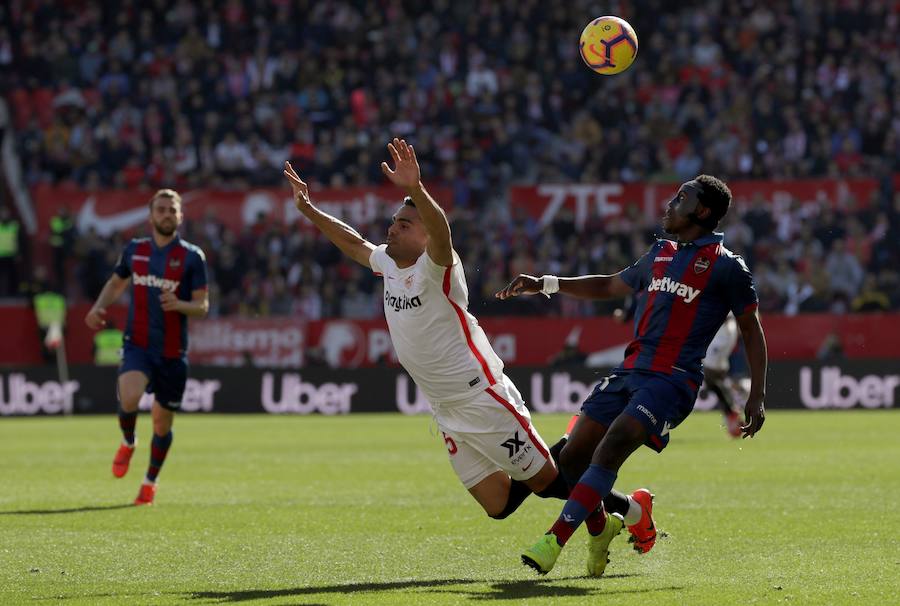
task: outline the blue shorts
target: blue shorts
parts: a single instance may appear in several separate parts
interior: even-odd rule
[[[186,384],[188,368],[187,360],[183,358],[165,358],[160,355],[134,345],[127,341],[123,345],[122,362],[119,368],[119,375],[129,371],[141,371],[148,379],[146,393],[153,393],[157,402],[166,409],[176,411],[180,408]]]
[[[687,383],[659,374],[628,371],[612,373],[598,384],[582,406],[583,413],[593,420],[607,427],[621,414],[625,413],[641,422],[648,431],[647,446],[660,453],[668,443],[670,430],[678,426],[692,411],[697,393]]]

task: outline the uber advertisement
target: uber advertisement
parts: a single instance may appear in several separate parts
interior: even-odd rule
[[[400,412],[404,414],[429,413],[428,402],[407,375],[398,368],[333,369],[317,367],[293,370],[193,366],[181,405],[182,412],[226,413],[315,414],[335,415],[356,412]],[[900,370],[896,360],[865,360],[827,364],[792,362],[776,362],[770,365],[766,407],[772,409],[871,409],[894,408],[900,396]],[[0,369],[0,416],[62,415],[71,414],[110,414],[116,411],[115,369],[76,365],[67,381],[60,383],[53,367]],[[608,373],[580,367],[564,368],[507,368],[506,372],[516,384],[532,410],[539,413],[575,412],[593,388]],[[716,407],[715,396],[701,388],[695,409],[710,410]],[[148,411],[153,397],[147,394],[141,403],[141,408]]]

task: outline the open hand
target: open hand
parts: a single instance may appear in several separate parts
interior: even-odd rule
[[[286,161],[283,173],[287,178],[291,186],[295,203],[297,209],[302,211],[304,207],[311,206],[308,190],[308,186],[299,176],[288,161]]]
[[[524,274],[520,274],[508,285],[503,289],[495,293],[495,297],[501,300],[521,295],[531,295],[536,294],[542,290],[543,286],[542,280],[536,277]]]
[[[396,168],[391,169],[387,162],[382,162],[381,167],[383,172],[391,182],[400,187],[410,189],[418,185],[420,181],[420,170],[413,146],[402,139],[395,138],[387,146]]]

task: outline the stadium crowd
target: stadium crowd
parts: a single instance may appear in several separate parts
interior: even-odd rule
[[[703,171],[726,178],[859,175],[900,168],[900,15],[896,2],[877,0],[670,3],[659,0],[623,2],[618,12],[633,24],[641,41],[636,65],[617,77],[598,78],[582,65],[576,40],[596,5],[586,0],[558,3],[535,0],[406,2],[382,0],[339,1],[167,0],[107,4],[91,0],[63,4],[21,0],[0,11],[0,65],[19,134],[19,146],[29,183],[71,181],[85,187],[273,185],[281,183],[281,163],[288,156],[302,173],[327,185],[381,182],[378,166],[387,137],[404,136],[414,141],[425,174],[466,181],[462,201],[479,200],[507,182],[683,180]]]
[[[520,272],[586,273],[618,270],[642,253],[656,226],[633,216],[578,232],[564,215],[546,231],[504,209],[503,194],[511,183],[627,181],[678,182],[704,171],[727,179],[862,176],[882,178],[885,184],[870,207],[807,215],[807,208],[774,209],[759,204],[727,221],[728,246],[746,255],[756,275],[764,311],[864,311],[900,307],[900,198],[894,195],[888,176],[900,170],[900,17],[896,2],[873,0],[678,3],[650,0],[624,3],[614,11],[630,21],[641,39],[637,63],[622,75],[606,78],[594,75],[580,61],[576,41],[595,4],[584,0],[559,4],[537,0],[401,2],[396,0],[340,1],[165,0],[111,4],[88,0],[63,4],[21,0],[0,11],[0,85],[11,108],[26,182],[94,188],[283,186],[281,163],[287,157],[307,179],[331,186],[381,183],[380,164],[389,135],[413,140],[424,172],[453,188],[455,242],[466,264],[474,313],[546,310],[531,300],[497,307],[491,294],[510,276]],[[237,234],[211,222],[185,226],[185,237],[209,251],[216,313],[373,317],[379,313],[376,283],[318,238],[265,223]],[[87,299],[96,296],[123,242],[73,233],[69,267]],[[595,313],[598,306],[559,298],[550,308],[571,315]],[[386,225],[359,226],[379,243]]]

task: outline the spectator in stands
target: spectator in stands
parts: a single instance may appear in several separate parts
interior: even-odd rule
[[[371,296],[359,290],[356,283],[350,282],[347,286],[345,292],[341,298],[340,311],[340,316],[349,319],[371,319],[377,317],[379,311],[374,304],[375,302]]]
[[[859,292],[864,276],[863,268],[858,258],[846,249],[846,240],[838,239],[833,242],[831,250],[826,259],[825,268],[829,275],[830,281],[830,287],[833,293],[842,295],[847,299],[854,297]]]
[[[67,261],[72,255],[76,235],[75,226],[68,208],[64,205],[50,221],[50,233],[49,243],[51,248],[55,285],[56,290],[61,293],[66,293],[67,279]]]
[[[10,297],[18,294],[19,288],[19,274],[18,269],[19,265],[22,240],[24,234],[20,227],[18,220],[13,217],[6,205],[0,205],[0,297]]]
[[[838,335],[834,333],[829,333],[823,340],[818,349],[815,357],[824,364],[845,362],[846,360],[843,344]]]
[[[888,311],[890,308],[890,301],[888,295],[879,289],[876,276],[870,274],[866,277],[862,288],[859,294],[852,302],[852,308],[854,312],[865,312]]]

